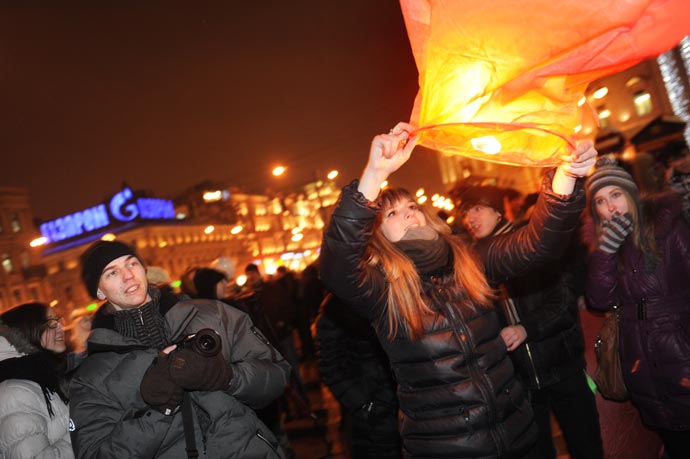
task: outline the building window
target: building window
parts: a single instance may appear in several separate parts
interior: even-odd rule
[[[637,115],[640,116],[644,116],[650,114],[652,111],[653,105],[651,96],[649,92],[645,91],[639,91],[634,96],[634,103]]]
[[[14,270],[14,268],[11,257],[10,258],[9,254],[5,253],[2,257],[2,265],[6,272],[11,274]]]
[[[602,129],[609,127],[611,114],[610,110],[603,106],[602,107],[598,109],[599,127]]]
[[[11,216],[11,222],[10,220],[12,231],[15,233],[20,232],[22,229],[18,214],[14,213]]]
[[[31,298],[33,301],[37,301],[39,299],[39,295],[38,290],[36,287],[30,287],[29,291]]]
[[[5,305],[4,296],[2,292],[0,292],[0,311],[2,311],[4,309]]]
[[[74,300],[74,296],[73,289],[71,286],[67,286],[64,290],[66,299],[69,301],[73,301]]]
[[[21,290],[19,289],[14,289],[13,291],[13,295],[15,304],[18,304],[22,302],[22,297]]]
[[[20,254],[20,262],[23,269],[28,269],[30,265],[30,258],[28,252],[24,251]]]

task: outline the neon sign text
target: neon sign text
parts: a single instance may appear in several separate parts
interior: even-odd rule
[[[103,204],[84,210],[41,224],[40,229],[43,236],[47,238],[49,242],[58,242],[85,234],[107,227],[113,222],[129,222],[136,219],[147,220],[175,219],[176,215],[173,203],[169,200],[153,198],[135,198],[130,188],[125,188],[120,192],[114,195],[107,204]]]

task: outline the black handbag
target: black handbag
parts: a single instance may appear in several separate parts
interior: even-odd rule
[[[603,323],[595,342],[595,350],[597,362],[597,368],[593,378],[599,392],[605,399],[616,401],[624,401],[629,398],[629,394],[623,379],[619,350],[619,328],[620,314],[616,306],[612,312],[607,312]]]

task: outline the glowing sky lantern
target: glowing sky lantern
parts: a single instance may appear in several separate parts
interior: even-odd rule
[[[412,123],[419,126],[420,144],[447,154],[457,154],[500,163],[539,166],[554,165],[575,141],[577,129],[585,116],[595,116],[588,104],[578,104],[590,82],[628,67],[671,48],[690,32],[690,0],[401,0],[402,11],[419,73],[420,88],[412,115]]]

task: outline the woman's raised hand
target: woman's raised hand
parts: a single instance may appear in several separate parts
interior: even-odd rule
[[[569,195],[573,192],[575,185],[575,179],[585,177],[596,162],[598,154],[591,140],[583,140],[578,142],[574,150],[570,155],[561,157],[561,163],[558,167],[553,179],[552,186],[554,192],[563,195]]]
[[[412,134],[416,128],[408,123],[400,122],[386,134],[378,134],[372,141],[367,164],[360,179],[359,189],[368,199],[373,200],[377,197],[382,183],[387,179],[389,175],[399,169],[409,158],[415,146],[416,138]]]

